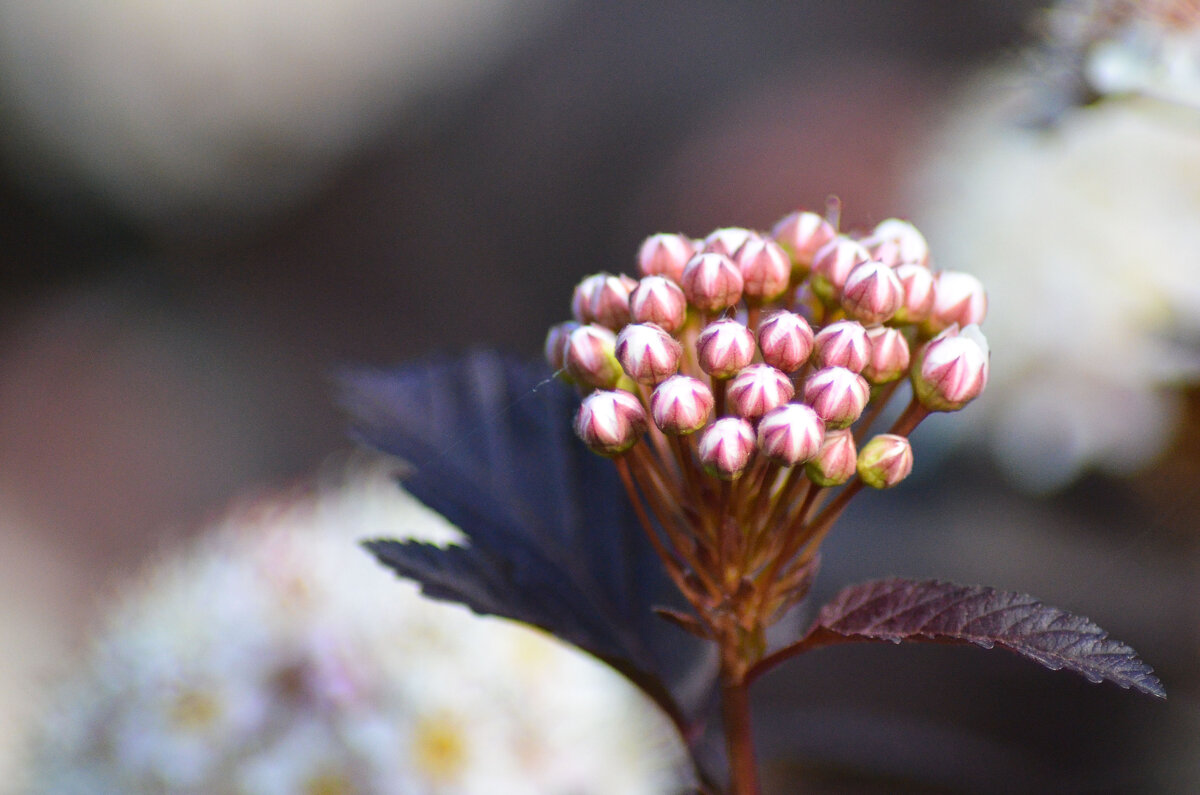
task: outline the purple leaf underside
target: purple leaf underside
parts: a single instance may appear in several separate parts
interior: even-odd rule
[[[1070,670],[1096,683],[1107,680],[1124,688],[1132,688],[1159,697],[1166,697],[1161,682],[1129,646],[1109,637],[1105,631],[1088,619],[1046,605],[1028,595],[980,586],[963,586],[935,580],[917,581],[893,578],[847,587],[822,609],[804,638],[761,661],[754,676],[794,655],[830,644],[858,641],[972,643],[987,648],[1000,646],[1054,670]]]

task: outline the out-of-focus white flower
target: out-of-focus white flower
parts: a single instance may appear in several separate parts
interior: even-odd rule
[[[1017,483],[1038,491],[1062,486],[1090,466],[1125,474],[1147,463],[1170,439],[1179,410],[1175,387],[1200,380],[1200,113],[1188,119],[1176,107],[1145,99],[1110,101],[1065,112],[1050,129],[1028,129],[1012,123],[1028,96],[1013,87],[1014,75],[992,75],[978,82],[935,144],[920,175],[913,216],[930,240],[940,267],[969,270],[987,285],[990,309],[985,328],[996,352],[988,392],[966,416],[985,428],[1000,460]]]
[[[382,125],[404,120],[406,132],[431,115],[430,98],[440,97],[486,70],[508,45],[551,7],[536,0],[479,3],[472,0],[297,0],[284,4],[268,0],[175,0],[168,2],[81,0],[1,0],[0,5],[0,91],[10,112],[5,136],[18,167],[36,170],[38,180],[80,176],[120,211],[142,221],[186,220],[188,213],[221,211],[227,220],[280,205],[305,192]]]
[[[112,613],[85,668],[61,689],[44,720],[31,779],[38,793],[317,793],[597,793],[673,793],[683,784],[684,752],[667,719],[624,679],[593,659],[526,627],[422,599],[412,584],[398,581],[355,543],[364,536],[415,536],[442,544],[459,538],[458,533],[377,472],[325,493],[259,502],[227,518],[190,555],[164,562],[128,591]]]

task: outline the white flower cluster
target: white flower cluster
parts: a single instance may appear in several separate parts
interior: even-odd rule
[[[1066,112],[1051,130],[1023,129],[1012,122],[1027,99],[1012,74],[992,75],[976,84],[932,148],[920,176],[912,212],[947,265],[972,269],[988,286],[991,309],[988,337],[1003,353],[993,364],[988,398],[966,418],[982,425],[999,460],[1017,483],[1036,491],[1061,487],[1092,466],[1122,475],[1146,464],[1169,442],[1179,414],[1178,386],[1200,381],[1200,176],[1200,117],[1182,118],[1178,107],[1143,99],[1114,100]]]
[[[225,520],[192,554],[160,565],[127,593],[110,617],[85,670],[63,687],[45,718],[32,775],[33,791],[57,795],[108,793],[382,794],[673,793],[681,788],[684,751],[667,719],[624,679],[593,659],[529,628],[420,598],[412,584],[398,581],[355,542],[364,536],[417,534],[443,544],[456,532],[380,474],[328,493],[258,503]]]

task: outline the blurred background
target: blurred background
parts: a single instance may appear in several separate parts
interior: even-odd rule
[[[762,683],[759,731],[775,791],[1188,792],[1200,787],[1200,606],[1196,542],[1200,437],[1194,381],[1200,356],[1200,82],[1194,8],[1178,2],[1132,27],[1120,4],[1075,4],[1076,15],[1048,16],[1037,2],[726,2],[311,0],[281,8],[265,0],[125,4],[0,0],[0,531],[0,713],[0,780],[18,781],[28,732],[52,682],[72,668],[110,594],[151,560],[180,548],[237,497],[307,478],[347,443],[330,376],[346,364],[390,365],[441,352],[493,346],[537,356],[547,326],[568,316],[572,284],[595,270],[632,271],[638,242],[656,230],[702,235],[717,226],[767,227],[789,211],[841,196],[844,227],[868,227],[893,214],[925,228],[937,265],[979,273],[990,290],[994,388],[960,418],[932,424],[915,483],[859,502],[828,546],[818,596],[852,581],[896,573],[1019,589],[1098,621],[1158,669],[1171,697],[1165,704],[968,648],[836,648],[786,666]]]

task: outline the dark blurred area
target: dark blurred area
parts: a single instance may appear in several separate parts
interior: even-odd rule
[[[568,316],[570,289],[583,274],[633,269],[637,243],[654,231],[703,232],[734,223],[762,228],[796,207],[820,208],[832,192],[844,202],[843,226],[865,226],[899,213],[901,178],[965,74],[1027,42],[1034,3],[951,0],[888,4],[864,1],[843,3],[581,2],[523,8],[521,30],[488,49],[488,61],[468,78],[384,110],[322,161],[320,173],[240,214],[211,195],[148,208],[106,200],[106,188],[46,154],[15,95],[6,97],[4,128],[20,128],[0,181],[0,544],[5,551],[4,613],[40,615],[49,641],[21,628],[37,661],[23,697],[77,640],[106,589],[239,494],[300,476],[346,445],[343,418],[332,401],[332,373],[347,363],[382,365],[473,347],[499,347],[537,355],[547,326]],[[820,593],[879,574],[933,576],[1026,591],[1098,621],[1159,669],[1171,698],[1166,704],[974,649],[894,648],[831,649],[785,667],[762,683],[759,733],[777,792],[1184,792],[1197,786],[1196,635],[1192,518],[1146,483],[1088,479],[1059,497],[1035,501],[1007,489],[977,457],[962,453],[918,485],[860,502],[827,548]],[[447,43],[468,60],[474,42]]]

